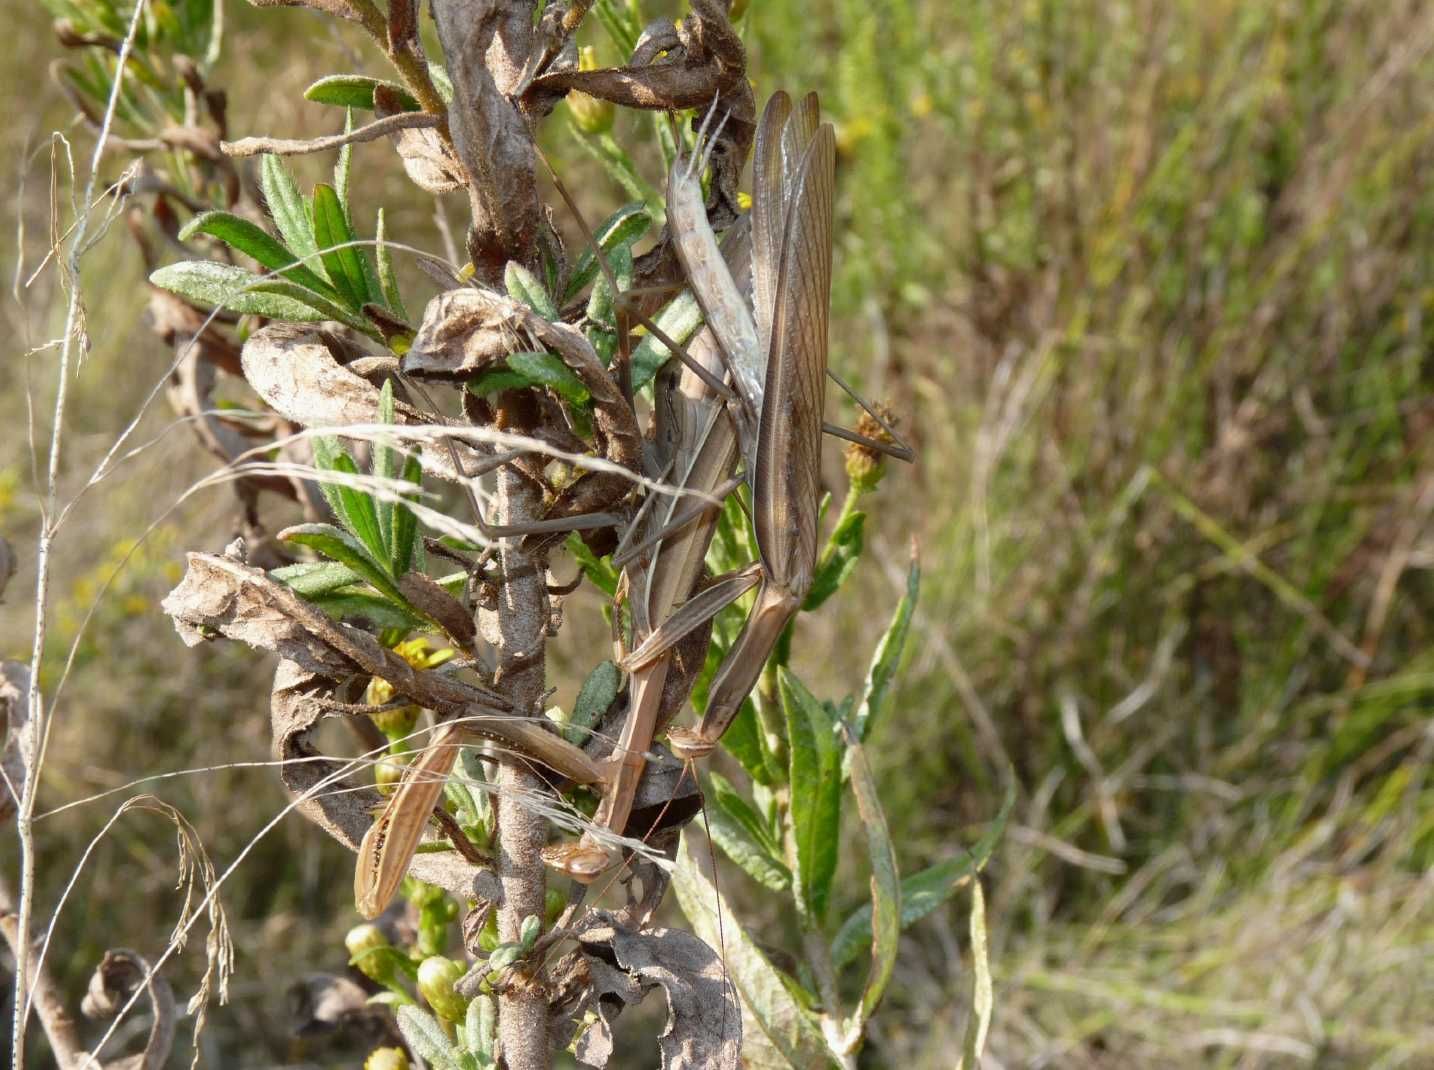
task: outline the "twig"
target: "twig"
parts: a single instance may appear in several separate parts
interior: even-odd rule
[[[496,607],[479,612],[480,631],[497,653],[498,665],[495,682],[517,710],[538,704],[545,688],[545,637],[547,600],[544,570],[515,542],[505,545],[499,557],[503,578]],[[518,941],[524,917],[544,914],[546,875],[541,852],[548,832],[543,817],[522,806],[508,804],[500,797],[497,820],[498,870],[503,892],[497,913],[500,940]],[[518,982],[507,986],[499,1001],[499,1034],[504,1064],[511,1070],[546,1070],[551,1065],[548,1044],[548,1005],[540,986]],[[519,523],[542,515],[542,499],[529,482],[509,468],[499,472],[493,519],[499,523]],[[512,797],[544,789],[543,781],[516,763],[505,763],[499,775],[500,792]]]
[[[25,1067],[25,1033],[32,995],[29,988],[28,966],[36,865],[33,820],[50,724],[42,699],[40,680],[48,623],[47,610],[60,466],[68,397],[68,380],[77,338],[84,329],[79,263],[86,246],[90,215],[85,207],[75,230],[63,273],[70,285],[63,338],[57,370],[57,385],[40,532],[37,539],[35,609],[28,704],[36,746],[16,816],[16,827],[20,850],[20,888],[15,930],[16,977],[12,1023],[12,1066]],[[114,81],[78,205],[88,206],[93,200],[99,170],[118,105],[131,52],[144,10],[144,0],[137,0],[118,56]]]
[[[439,124],[439,118],[431,114],[419,112],[403,112],[379,119],[346,133],[311,139],[293,139],[258,137],[250,137],[231,142],[221,142],[222,151],[229,157],[248,157],[262,154],[297,155],[319,152],[341,147],[345,145],[372,141],[404,129],[436,128]]]

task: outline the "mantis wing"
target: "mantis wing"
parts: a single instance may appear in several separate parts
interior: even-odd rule
[[[773,584],[801,598],[809,588],[817,556],[817,507],[820,489],[820,459],[832,259],[832,221],[835,160],[834,133],[828,123],[818,128],[802,156],[787,207],[772,324],[772,335],[752,482],[755,530],[763,569]]]

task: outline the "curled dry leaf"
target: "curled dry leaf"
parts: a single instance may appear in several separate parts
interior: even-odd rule
[[[404,372],[419,378],[446,380],[467,378],[518,349],[537,347],[557,355],[576,376],[593,401],[593,425],[604,457],[636,473],[642,466],[642,440],[631,408],[584,335],[570,324],[550,322],[505,294],[469,287],[447,291],[435,297],[426,308],[422,324],[402,365]],[[627,494],[631,487],[628,477],[612,472],[591,471],[567,486],[545,515],[545,520],[603,512]]]
[[[662,987],[670,1009],[667,1026],[659,1040],[663,1070],[720,1070],[738,1067],[742,1036],[742,1014],[733,987],[729,984],[720,956],[696,936],[683,930],[656,928],[639,933],[618,923],[613,915],[599,911],[588,915],[583,926],[573,934],[580,944],[594,987],[593,996],[599,1008],[605,1002],[621,1006],[636,1002],[654,987]],[[597,1055],[604,1046],[600,1037],[595,1039],[593,1054]]]
[[[440,194],[452,192],[466,186],[462,166],[448,148],[435,128],[417,129],[409,128],[394,133],[391,138],[402,161],[405,171],[414,183],[429,193]],[[374,89],[374,112],[380,118],[402,113],[404,109],[393,90],[381,85]]]
[[[92,975],[81,1008],[83,1014],[90,1019],[109,1019],[120,1013],[137,990],[145,986],[153,1017],[150,1033],[142,1052],[105,1063],[105,1070],[155,1070],[166,1065],[173,1043],[176,1020],[176,1006],[171,986],[163,977],[151,976],[149,963],[135,952],[123,949],[108,950]]]
[[[29,714],[30,670],[24,663],[0,661],[0,772],[4,773],[0,786],[0,821],[13,814],[24,791],[27,773],[34,751],[33,727]]]
[[[369,993],[352,980],[342,976],[321,973],[308,975],[293,983],[286,994],[293,1035],[300,1037],[311,1037],[343,1032],[356,1032],[361,1039],[373,1039],[392,1033],[392,1028],[387,1024],[388,1014],[383,1008],[368,1003]]]
[[[3,599],[4,592],[10,580],[15,574],[17,567],[17,558],[8,541],[0,536],[0,599]]]
[[[245,378],[260,397],[282,416],[308,428],[379,423],[379,389],[339,360],[340,343],[326,332],[313,327],[273,323],[256,332],[243,344],[242,359]],[[430,449],[421,455],[425,471],[451,481],[458,476],[448,449]],[[401,425],[418,426],[433,423],[424,414],[405,402],[394,402],[395,421]],[[452,444],[464,469],[469,471],[480,461],[471,445],[455,439]]]

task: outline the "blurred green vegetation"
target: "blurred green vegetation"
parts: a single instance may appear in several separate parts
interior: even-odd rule
[[[815,89],[838,124],[841,152],[833,363],[900,413],[922,450],[918,466],[887,477],[866,530],[874,544],[847,605],[884,607],[810,628],[796,643],[797,667],[839,694],[865,662],[831,652],[868,649],[901,588],[909,534],[918,537],[926,576],[908,670],[870,749],[907,872],[973,843],[997,807],[1008,762],[1022,791],[987,891],[997,989],[990,1066],[1433,1066],[1434,790],[1425,779],[1434,742],[1433,536],[1434,332],[1434,20],[1419,0],[1066,0],[753,3],[744,23],[758,92]],[[46,796],[48,806],[151,772],[266,757],[263,677],[245,652],[184,652],[156,608],[179,550],[221,545],[229,502],[218,492],[175,516],[103,604],[62,701]],[[303,972],[340,967],[350,860],[297,820],[286,823],[228,885],[241,980],[206,1041],[210,1065],[257,1066],[306,1057],[285,1040],[282,986]],[[220,67],[234,133],[316,133],[334,114],[298,99],[317,74],[380,67],[358,40],[303,12],[233,10]],[[170,359],[140,325],[140,260],[118,227],[90,260],[89,321],[96,343],[78,380],[68,486],[77,486]],[[98,849],[64,922],[63,977],[77,987],[109,942],[158,946],[167,931],[168,833],[134,817]],[[863,1066],[953,1066],[969,998],[960,910],[930,917],[905,948]],[[60,556],[56,651],[62,653],[100,561],[205,469],[178,431],[92,493]],[[169,780],[155,789],[194,820],[222,866],[284,801],[272,773],[254,769]],[[85,147],[53,92],[38,104],[39,62],[1,67],[7,158],[20,161],[56,127]],[[432,221],[388,154],[360,147],[354,179],[360,204],[385,203],[396,239],[436,246]],[[34,521],[25,436],[15,430],[0,444],[0,528],[19,545]],[[110,808],[100,803],[53,818],[41,902],[50,902]],[[44,354],[0,367],[9,426],[22,428],[25,390],[35,390],[42,430],[53,362]],[[57,302],[44,279],[5,312],[21,351],[55,336]],[[36,264],[48,224],[47,147],[18,201],[28,265]],[[595,216],[624,199],[571,144],[563,152]],[[25,568],[11,589],[0,654],[26,654]],[[40,11],[16,16],[34,40],[48,40]]]

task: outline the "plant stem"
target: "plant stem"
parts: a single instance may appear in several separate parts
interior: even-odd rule
[[[496,651],[498,664],[495,683],[518,710],[537,709],[545,686],[545,640],[549,609],[543,568],[522,550],[519,540],[512,540],[500,551],[502,581],[494,608],[479,611],[479,630]],[[542,781],[522,765],[505,763],[500,771],[497,822],[498,871],[503,893],[498,909],[499,938],[505,942],[518,940],[523,919],[530,915],[543,916],[547,877],[541,855],[547,832],[546,820],[520,803],[524,797],[546,789]],[[519,969],[499,1000],[498,1037],[507,1070],[549,1070],[548,1003],[540,987]],[[496,524],[516,524],[539,517],[543,503],[536,489],[515,471],[505,467],[498,472],[495,502],[490,521]]]

